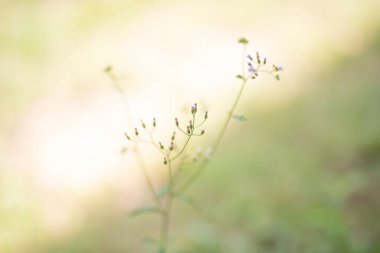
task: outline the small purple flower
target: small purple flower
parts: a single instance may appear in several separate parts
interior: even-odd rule
[[[250,64],[249,63],[248,72],[251,73],[252,73],[257,76],[257,70]]]
[[[252,65],[250,65],[248,69],[248,72],[252,73],[256,72],[256,71]]]

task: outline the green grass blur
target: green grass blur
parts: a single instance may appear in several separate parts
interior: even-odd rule
[[[298,67],[304,86],[284,103],[263,107],[255,101],[247,101],[247,94],[240,108],[249,120],[245,122],[233,122],[227,136],[209,167],[188,193],[202,209],[198,213],[184,203],[176,203],[172,235],[176,239],[171,252],[194,253],[277,253],[281,252],[324,253],[380,253],[380,73],[380,22],[369,25],[363,22],[361,29],[368,30],[365,47],[358,53],[346,54],[333,47],[320,47],[309,63]],[[122,253],[155,252],[154,246],[143,242],[144,236],[156,234],[158,224],[154,216],[130,217],[124,210],[119,208],[120,192],[111,186],[100,188],[97,193],[82,204],[78,224],[73,230],[63,236],[56,236],[44,227],[41,209],[36,200],[41,198],[31,177],[18,175],[16,165],[9,165],[5,156],[10,153],[6,145],[23,122],[18,119],[40,97],[46,96],[53,89],[48,81],[65,75],[80,75],[81,85],[67,84],[68,89],[81,94],[91,90],[88,75],[98,76],[99,69],[71,70],[68,73],[48,67],[62,57],[59,50],[80,44],[82,36],[107,22],[122,23],[143,12],[145,8],[171,4],[170,1],[149,2],[113,1],[110,5],[106,1],[76,2],[52,24],[40,17],[54,1],[0,1],[0,139],[2,143],[0,147],[0,253],[101,253],[105,252]],[[248,11],[254,5],[248,1],[227,1],[216,9],[222,14],[231,12],[230,18],[235,22],[218,21],[221,26],[232,26],[247,22],[253,13],[272,15],[286,6],[296,7],[308,1],[257,1],[258,10]],[[218,1],[206,1],[205,8],[210,9],[219,5]],[[71,14],[69,23],[63,16]],[[286,83],[287,68],[285,64],[284,78]],[[315,63],[317,71],[309,70]],[[251,87],[248,92],[260,92]],[[281,82],[270,85],[282,86]]]

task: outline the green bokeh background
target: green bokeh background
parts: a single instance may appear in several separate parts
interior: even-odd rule
[[[154,252],[154,246],[142,243],[144,236],[156,234],[157,224],[153,215],[132,219],[116,203],[120,192],[110,186],[103,188],[82,204],[81,226],[63,237],[55,237],[42,225],[40,208],[35,201],[37,195],[29,178],[23,178],[6,160],[9,140],[17,131],[21,115],[37,100],[55,89],[55,85],[45,80],[66,78],[65,75],[79,76],[79,83],[70,83],[70,79],[64,79],[65,87],[73,92],[83,94],[104,84],[89,83],[102,75],[99,68],[61,69],[55,63],[64,57],[62,51],[77,47],[86,47],[86,41],[100,29],[110,29],[119,39],[118,28],[126,27],[147,10],[175,5],[189,9],[190,14],[207,16],[204,20],[232,33],[255,35],[249,29],[251,23],[265,17],[274,22],[268,25],[269,29],[286,20],[278,20],[284,10],[294,9],[317,14],[322,24],[313,27],[315,20],[304,20],[303,26],[310,26],[315,37],[306,40],[304,35],[292,38],[295,42],[306,46],[299,53],[291,50],[280,42],[276,44],[284,53],[284,66],[297,71],[283,72],[283,83],[276,84],[285,90],[288,84],[287,75],[299,75],[292,80],[298,82],[292,96],[280,104],[270,103],[261,105],[253,99],[244,98],[240,108],[248,118],[247,122],[233,122],[228,134],[207,170],[188,193],[202,207],[199,214],[183,203],[176,203],[172,234],[174,241],[171,252],[240,253],[265,252],[373,252],[380,252],[380,171],[380,22],[378,16],[380,5],[377,1],[323,1],[314,4],[306,0],[261,1],[70,1],[0,1],[0,132],[0,224],[0,253],[33,252],[77,253],[81,252]],[[360,32],[345,36],[336,45],[328,40],[315,42],[311,40],[330,34],[333,26],[356,27]],[[273,34],[297,34],[298,27],[290,26],[284,31],[273,30]],[[352,51],[345,49],[356,40],[361,41],[361,47]],[[103,41],[98,43],[101,51],[103,43],[108,43]],[[96,38],[91,45],[96,48]],[[105,55],[113,53],[100,52]]]

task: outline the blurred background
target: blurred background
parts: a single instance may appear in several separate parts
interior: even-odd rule
[[[238,253],[269,252],[380,252],[380,82],[380,2],[376,0],[349,1],[345,0],[280,0],[276,1],[252,0],[175,0],[95,0],[91,1],[23,0],[0,0],[0,253],[155,252],[154,246],[143,243],[144,237],[157,235],[157,219],[153,216],[131,218],[128,213],[134,208],[151,202],[135,158],[123,135],[143,118],[148,122],[156,116],[160,139],[170,134],[174,128],[173,117],[185,118],[183,108],[197,101],[209,110],[210,120],[206,126],[206,136],[196,140],[190,150],[210,144],[214,139],[239,87],[235,75],[241,72],[242,47],[236,42],[242,35],[250,40],[249,49],[251,53],[258,51],[272,64],[281,64],[285,69],[280,82],[264,75],[249,84],[236,113],[245,115],[247,122],[233,121],[222,144],[206,171],[188,192],[202,209],[199,213],[182,203],[176,203],[172,232],[173,241],[172,252]],[[157,188],[163,176],[162,157],[147,148],[140,147]],[[127,120],[123,103],[102,69],[111,64],[124,89],[133,122]]]

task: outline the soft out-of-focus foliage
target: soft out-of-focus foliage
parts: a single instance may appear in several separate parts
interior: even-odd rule
[[[285,71],[282,83],[269,82],[250,85],[240,110],[246,121],[235,121],[221,147],[207,171],[188,193],[201,208],[200,215],[186,204],[178,202],[172,227],[174,237],[173,252],[291,252],[379,252],[380,204],[379,194],[380,144],[380,72],[380,26],[374,14],[379,8],[377,1],[326,1],[313,3],[309,1],[114,1],[0,1],[0,252],[63,252],[148,252],[155,247],[141,242],[146,235],[154,235],[157,225],[151,216],[130,218],[128,214],[130,207],[145,201],[143,182],[133,170],[133,165],[124,166],[106,162],[121,159],[118,150],[123,142],[110,143],[100,142],[106,149],[90,150],[78,148],[79,142],[97,140],[104,138],[121,138],[124,125],[109,128],[116,134],[95,135],[98,125],[86,125],[87,122],[104,123],[107,114],[120,116],[111,109],[119,106],[100,70],[109,63],[119,63],[129,79],[138,82],[129,86],[133,92],[142,88],[142,81],[158,80],[160,96],[167,97],[161,84],[176,58],[170,54],[162,65],[169,64],[169,69],[157,64],[151,45],[157,43],[164,52],[181,52],[190,60],[187,50],[194,54],[192,43],[198,45],[217,38],[230,41],[233,46],[236,38],[243,35],[257,43],[275,58],[282,58]],[[205,55],[198,56],[205,65],[193,72],[179,72],[201,83],[228,52],[222,50],[211,60]],[[192,97],[221,98],[228,104],[228,92],[234,92],[234,77],[238,71],[233,69],[215,71],[222,76],[231,76],[230,88],[214,90],[212,94],[199,94],[204,89],[198,88]],[[59,177],[68,174],[77,182],[105,179],[103,184],[78,192],[76,187],[61,188]],[[117,180],[97,168],[79,171],[75,165],[92,165],[88,159],[104,153],[107,172],[125,180]],[[47,152],[54,143],[69,145],[64,151],[74,150],[58,160],[53,158],[40,161],[40,152]],[[144,54],[143,50],[134,48],[132,44],[140,41],[146,38],[147,55],[126,59],[134,50]],[[39,129],[49,130],[51,121],[64,127],[55,126],[56,135],[46,132],[52,144],[34,133]],[[173,19],[185,27],[182,35],[171,24]],[[184,34],[191,34],[194,40],[178,45]],[[211,106],[210,111],[223,116],[223,107]],[[90,101],[99,101],[96,113],[92,112]],[[50,109],[59,117],[50,119],[46,109]],[[145,35],[134,41],[129,36]],[[58,170],[46,170],[52,163]],[[77,111],[85,112],[72,118]],[[62,93],[74,100],[64,99]],[[188,84],[183,89],[192,91]],[[161,39],[160,34],[171,39]],[[155,86],[148,86],[147,93]],[[45,98],[49,102],[40,104]],[[264,85],[273,87],[265,90]]]

